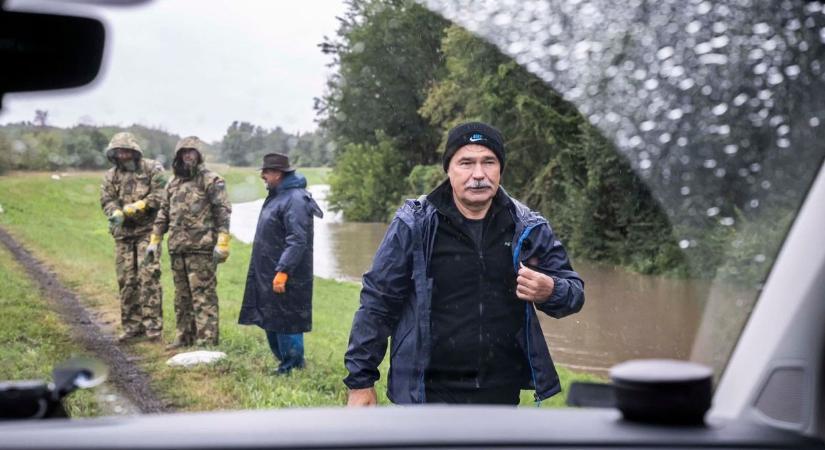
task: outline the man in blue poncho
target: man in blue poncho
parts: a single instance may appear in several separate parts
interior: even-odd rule
[[[264,156],[261,174],[269,193],[263,205],[258,221],[239,320],[240,324],[258,326],[265,330],[271,350],[280,363],[276,374],[288,374],[294,369],[304,367],[303,333],[311,331],[312,321],[313,255],[313,216],[322,217],[322,212],[306,188],[307,184],[305,177],[298,173],[290,166],[288,156],[276,153],[271,153]]]

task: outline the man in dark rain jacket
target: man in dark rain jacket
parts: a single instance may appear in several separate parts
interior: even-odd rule
[[[311,331],[312,319],[313,257],[313,216],[322,217],[321,210],[306,189],[306,179],[291,167],[287,156],[275,153],[265,155],[260,175],[266,184],[269,193],[262,207],[257,226],[239,321],[240,324],[258,326],[265,330],[271,350],[280,363],[276,374],[287,374],[293,369],[304,367],[303,333]]]
[[[388,386],[388,399],[399,404],[422,403],[519,404],[520,389],[534,389],[537,401],[547,398],[561,391],[558,377],[536,315],[536,309],[557,319],[580,310],[584,301],[583,283],[570,264],[567,254],[544,218],[509,196],[498,186],[505,161],[503,139],[497,129],[479,122],[459,125],[449,132],[443,163],[449,179],[430,194],[404,204],[396,214],[374,258],[372,269],[364,275],[360,307],[354,317],[345,363],[349,374],[344,381],[349,389],[349,406],[375,405],[377,401],[374,384],[379,377],[378,367],[386,352],[388,337],[392,337]]]

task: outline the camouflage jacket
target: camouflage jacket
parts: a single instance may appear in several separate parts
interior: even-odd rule
[[[135,216],[126,218],[121,226],[111,229],[114,238],[118,240],[131,239],[148,234],[151,230],[162,201],[166,179],[164,170],[161,164],[151,159],[140,159],[136,171],[127,171],[113,167],[106,172],[101,186],[100,203],[105,214],[108,218],[117,209],[121,209],[126,205],[143,199],[146,203],[146,209]]]
[[[167,184],[161,207],[154,224],[153,234],[162,235],[168,231],[168,253],[211,253],[217,241],[217,235],[221,232],[229,233],[231,206],[226,193],[225,182],[222,177],[200,165],[195,176],[191,178],[175,177]]]

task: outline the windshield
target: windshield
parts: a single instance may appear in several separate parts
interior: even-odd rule
[[[633,313],[624,317],[624,323],[657,322],[651,329],[645,328],[638,339],[663,342],[655,351],[672,352],[712,365],[718,373],[722,371],[801,201],[821,163],[824,151],[819,147],[821,110],[814,86],[821,84],[823,10],[820,2],[786,2],[771,4],[747,1],[713,2],[702,1],[617,4],[599,1],[524,2],[518,9],[493,2],[427,1],[428,6],[489,41],[568,100],[606,137],[648,188],[669,220],[672,243],[677,243],[689,279],[713,280],[713,284],[660,285],[656,297],[667,304],[654,306],[648,321]],[[678,333],[685,322],[696,323],[699,329]],[[627,304],[612,290],[604,296],[617,303]],[[553,194],[536,192],[536,198],[554,202]],[[694,308],[676,300],[679,296],[696,301]],[[642,245],[659,245],[652,235]],[[661,271],[655,261],[647,261],[653,271]],[[651,226],[645,218],[634,225]],[[651,308],[649,301],[639,309]]]
[[[0,248],[0,272],[8,289],[0,297],[9,307],[2,341],[13,362],[0,368],[0,379],[45,378],[54,364],[76,353],[104,358],[87,343],[101,339],[126,352],[124,370],[141,372],[146,390],[131,391],[122,373],[112,369],[109,382],[71,401],[74,415],[345,405],[344,359],[364,273],[370,269],[389,224],[403,200],[429,193],[447,178],[441,163],[449,129],[471,119],[494,124],[504,136],[507,162],[500,181],[506,192],[546,218],[584,283],[586,299],[581,312],[558,319],[539,312],[540,327],[564,389],[541,406],[562,407],[567,386],[574,380],[604,380],[611,366],[635,358],[676,358],[707,364],[720,377],[798,210],[824,159],[822,92],[825,10],[820,2],[539,0],[535,2],[356,0],[287,7],[261,2],[156,2],[130,8],[77,6],[77,13],[92,11],[108,21],[111,43],[106,68],[87,92],[6,95],[0,117],[0,226],[6,247]],[[182,306],[172,252],[177,244],[169,237],[161,244],[159,268],[160,341],[116,343],[115,337],[124,330],[123,279],[110,212],[101,209],[101,182],[115,162],[106,151],[116,132],[133,133],[145,159],[157,161],[171,179],[181,138],[198,134],[203,165],[223,179],[231,211],[229,257],[218,266],[215,319],[221,336],[197,348],[224,353],[216,363],[176,366],[166,344],[178,342],[176,315]],[[305,363],[281,377],[277,345],[258,328],[243,325],[249,271],[269,194],[260,173],[272,151],[286,155],[324,215],[313,219],[312,324],[303,344]],[[51,268],[55,283],[71,292],[96,327],[78,333],[48,290],[38,290],[38,265]],[[380,404],[391,403],[384,393],[391,351],[387,351],[377,386]],[[28,321],[39,307],[51,311],[40,321]],[[9,8],[32,9],[28,2],[7,2]],[[40,259],[26,264],[17,247]],[[524,389],[520,404],[532,406],[531,393]]]

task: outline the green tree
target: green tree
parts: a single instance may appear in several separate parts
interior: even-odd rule
[[[36,125],[40,127],[44,127],[47,126],[48,116],[48,111],[46,110],[39,110],[39,109],[35,111],[35,117],[34,121]]]
[[[643,273],[684,272],[686,262],[678,248],[668,219],[643,182],[633,171],[628,163],[599,132],[583,121],[581,139],[574,145],[563,149],[538,173],[528,189],[526,201],[551,219],[554,227],[571,251],[590,260],[606,262],[632,268]]]
[[[232,165],[241,166],[249,166],[260,160],[259,156],[265,151],[265,139],[266,133],[264,129],[247,122],[241,122],[235,121],[229,126],[221,144],[221,152],[223,160]]]
[[[419,5],[409,0],[353,0],[348,2],[349,9],[343,17],[336,38],[326,40],[321,46],[323,51],[332,56],[337,72],[328,82],[327,93],[315,102],[321,123],[334,146],[342,151],[352,151],[351,143],[362,149],[389,146],[397,150],[400,165],[399,172],[401,182],[416,164],[433,164],[438,159],[437,146],[440,137],[438,129],[417,112],[426,98],[429,87],[443,68],[443,58],[440,50],[442,35],[449,22]],[[386,189],[380,186],[375,193],[381,205],[398,203],[405,189]],[[357,173],[346,172],[348,166],[340,164],[342,153],[332,172],[340,179],[357,177]],[[379,218],[374,214],[351,213],[348,209],[358,207],[351,203],[341,203],[346,217]],[[347,184],[336,184],[330,189],[339,198],[347,198],[355,194],[337,190],[357,187]],[[388,142],[379,142],[378,135]]]
[[[338,156],[336,169],[330,173],[329,178],[331,191],[328,199],[333,209],[342,211],[346,220],[355,221],[386,221],[398,206],[398,198],[405,190],[405,175],[403,158],[390,139],[381,133],[377,133],[377,144],[348,144]],[[389,191],[393,195],[385,195]]]
[[[12,169],[13,165],[12,156],[12,148],[11,144],[4,134],[0,133],[0,175],[5,173]]]
[[[583,119],[576,109],[538,78],[503,54],[494,46],[476,37],[458,26],[452,26],[447,30],[442,46],[447,68],[446,76],[436,82],[419,112],[441,130],[445,131],[458,123],[469,120],[479,120],[493,124],[501,130],[506,140],[506,168],[503,182],[511,193],[521,197],[539,169],[564,148],[572,145],[581,139],[579,126]]]
[[[135,125],[125,128],[120,127],[80,125],[69,128],[46,127],[36,126],[30,121],[0,126],[0,135],[10,144],[10,150],[5,154],[8,167],[24,170],[56,170],[69,168],[99,169],[108,167],[110,163],[106,160],[104,151],[112,135],[121,131],[132,131],[137,137],[146,157],[157,158],[163,163],[170,160],[175,144],[180,137],[158,129]]]
[[[104,152],[109,140],[105,134],[95,127],[85,126],[78,126],[64,131],[66,135],[63,143],[66,154],[66,164],[71,167],[86,168],[92,169],[105,167],[109,164],[105,157]]]
[[[414,198],[419,196],[430,192],[446,179],[446,175],[441,164],[435,164],[433,165],[421,165],[415,166],[406,179],[408,198]]]
[[[529,205],[546,215],[571,252],[588,259],[618,264],[644,272],[678,271],[684,269],[684,261],[676,245],[669,222],[645,185],[631,169],[630,165],[602,135],[569,103],[537,77],[500,52],[498,48],[453,25],[447,30],[442,46],[447,73],[433,85],[426,101],[419,112],[443,131],[466,120],[481,120],[496,125],[505,136],[506,160],[503,183],[510,193],[527,201]]]
[[[290,150],[290,157],[296,166],[312,167],[330,166],[333,159],[332,150],[334,147],[328,140],[323,130],[317,130],[312,132],[299,134],[291,139],[294,145]]]
[[[436,160],[435,146],[438,140],[438,133],[427,120],[417,113],[426,98],[429,86],[443,68],[443,60],[440,50],[442,36],[448,22],[436,14],[409,0],[354,0],[348,2],[349,8],[338,31],[337,40],[328,40],[322,44],[322,51],[333,56],[338,73],[328,81],[328,92],[316,105],[323,126],[338,146],[350,143],[376,143],[376,130],[383,130],[385,135],[394,141],[408,162],[408,169],[417,164],[429,164]]]
[[[231,124],[218,146],[219,158],[223,161],[233,165],[248,166],[258,164],[266,153],[276,152],[288,155],[292,165],[309,167],[328,166],[332,163],[332,148],[327,137],[323,132],[319,131],[294,135],[285,131],[279,126],[271,130],[246,122],[235,121]]]

